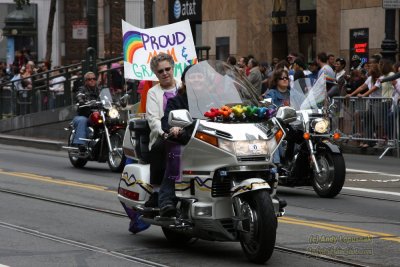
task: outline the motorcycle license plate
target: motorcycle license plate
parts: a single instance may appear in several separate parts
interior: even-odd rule
[[[249,144],[248,149],[249,147],[249,151],[252,155],[256,155],[261,153],[261,146],[258,144]]]

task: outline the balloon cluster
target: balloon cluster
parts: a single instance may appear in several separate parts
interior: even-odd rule
[[[204,113],[204,116],[208,118],[213,121],[223,121],[227,122],[232,121],[239,121],[254,122],[258,121],[267,120],[272,117],[276,113],[276,109],[271,107],[244,106],[240,105],[236,105],[231,107],[225,106],[218,108],[212,108],[208,111]]]

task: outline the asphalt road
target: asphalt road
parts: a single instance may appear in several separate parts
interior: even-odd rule
[[[119,175],[109,171],[107,165],[89,162],[86,169],[80,170],[71,167],[65,152],[51,151],[13,146],[0,145],[0,264],[11,266],[140,266],[144,265],[159,266],[252,266],[245,258],[238,243],[198,241],[190,246],[183,248],[170,247],[159,228],[153,227],[137,235],[130,234],[127,230],[129,221],[125,216],[107,214],[20,195],[11,194],[10,190],[31,195],[50,198],[113,211],[123,214],[123,210],[116,197]],[[400,159],[386,158],[380,161],[376,156],[346,155],[346,164],[348,169],[346,187],[336,199],[320,199],[310,188],[279,188],[279,195],[288,202],[285,216],[280,219],[277,237],[277,246],[284,249],[328,255],[330,257],[362,266],[396,266],[399,261],[400,241],[400,216],[398,205],[400,201],[398,173]],[[350,266],[345,262],[341,264],[276,249],[267,266]]]

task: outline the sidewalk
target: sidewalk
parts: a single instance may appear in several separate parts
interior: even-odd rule
[[[56,140],[37,138],[21,136],[12,135],[0,134],[0,144],[13,145],[18,146],[31,147],[41,149],[58,151],[62,150],[62,146],[67,145],[67,140]],[[376,155],[378,158],[385,151],[386,147],[378,148],[369,147],[367,148],[362,148],[358,147],[357,143],[353,141],[345,142],[342,141],[337,144],[341,147],[343,153],[348,154]],[[385,157],[396,157],[396,149],[394,148],[388,151],[385,155]]]
[[[60,140],[56,140],[44,139],[21,136],[9,135],[4,134],[0,134],[0,142],[1,144],[12,145],[17,146],[30,147],[47,150],[53,150],[58,151],[62,150],[62,146],[65,145],[67,140],[64,142]]]

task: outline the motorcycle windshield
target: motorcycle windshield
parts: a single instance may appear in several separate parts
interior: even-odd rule
[[[220,108],[225,105],[241,104],[244,105],[253,105],[258,106],[258,97],[250,82],[232,66],[222,61],[214,61],[209,60],[205,61],[202,61],[197,64],[192,66],[187,72],[185,76],[186,89],[188,98],[189,110],[190,113],[193,118],[204,119],[204,113],[210,110],[210,108]]]
[[[112,97],[109,88],[102,88],[100,92],[100,99],[104,107],[104,108],[108,109],[112,107]]]
[[[315,110],[319,109],[323,106],[325,101],[327,97],[326,82],[325,78],[322,74],[321,77],[313,85],[311,79],[307,78],[298,79],[294,83],[293,87],[290,91],[290,106],[298,111],[299,110]]]

